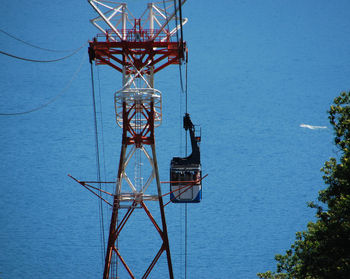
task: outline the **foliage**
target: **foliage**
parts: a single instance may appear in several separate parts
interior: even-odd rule
[[[316,218],[316,222],[310,222],[307,226],[307,230],[303,232],[297,232],[295,243],[291,245],[291,249],[287,250],[285,255],[276,255],[275,258],[277,262],[277,272],[268,271],[264,273],[257,273],[259,278],[270,279],[334,279],[350,278],[350,164],[350,92],[346,93],[344,91],[341,95],[334,99],[334,104],[330,107],[329,114],[329,119],[335,133],[335,137],[334,141],[340,152],[339,163],[334,157],[327,161],[322,169],[324,174],[323,179],[328,188],[319,192],[318,200],[323,204],[321,205],[309,203],[309,207],[317,209]]]

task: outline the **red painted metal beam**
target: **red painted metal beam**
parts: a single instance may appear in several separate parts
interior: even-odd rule
[[[156,255],[148,268],[142,278],[142,279],[146,279],[152,270],[159,259],[161,255],[165,249],[165,247],[164,242],[160,249]]]
[[[184,43],[182,48],[177,42],[156,42],[152,41],[142,42],[131,42],[127,41],[115,42],[102,42],[92,41],[90,43],[90,47],[95,54],[93,58],[97,59],[97,63],[109,65],[120,72],[122,72],[121,68],[110,62],[110,59],[123,66],[129,68],[128,70],[133,73],[132,68],[134,66],[139,70],[147,66],[146,71],[149,71],[149,66],[154,66],[155,68],[154,74],[169,65],[174,64],[179,64],[182,57],[180,57],[182,52],[180,48],[186,49],[186,44]],[[157,64],[166,58],[168,58],[168,62],[157,67],[156,64]],[[130,61],[130,65],[125,61],[125,57],[129,57]],[[116,58],[116,55],[120,55],[124,57],[123,59]],[[135,55],[141,55],[140,57],[136,57]],[[161,56],[159,57],[155,59],[156,56]]]
[[[150,212],[143,201],[140,204],[141,206],[145,211],[151,221],[157,230],[160,235],[163,241],[164,238],[163,237],[163,232],[158,225]]]
[[[106,64],[110,66],[120,72],[123,72],[122,69],[112,63],[104,58],[104,57],[101,56],[97,53],[95,54],[96,58],[100,60],[99,62],[100,64],[102,60],[102,64]]]
[[[118,256],[125,268],[129,274],[131,278],[135,279],[135,277],[132,272],[130,268],[128,266],[123,258],[120,254],[118,250],[114,247],[113,249]]]

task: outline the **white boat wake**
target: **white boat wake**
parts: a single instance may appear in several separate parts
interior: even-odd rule
[[[304,128],[313,129],[311,130],[318,129],[327,129],[327,127],[325,126],[316,126],[305,124],[300,124],[300,127]]]

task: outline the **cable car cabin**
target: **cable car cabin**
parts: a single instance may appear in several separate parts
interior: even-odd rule
[[[171,193],[170,196],[171,201],[175,203],[196,203],[201,201],[202,197],[202,187],[200,179],[201,177],[201,164],[188,166],[171,164],[170,173],[170,181],[171,179],[170,188]]]
[[[202,173],[200,161],[200,153],[199,144],[201,137],[195,134],[195,127],[192,123],[189,114],[186,113],[184,117],[184,126],[185,130],[189,130],[191,139],[192,153],[187,157],[183,158],[179,157],[175,157],[171,160],[170,173],[170,200],[175,203],[197,203],[201,201],[202,197],[202,186],[201,181],[202,177]]]

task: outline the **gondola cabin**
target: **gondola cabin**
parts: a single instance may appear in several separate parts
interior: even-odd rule
[[[170,192],[171,190],[170,198],[172,202],[177,203],[195,203],[200,202],[202,198],[202,194],[201,175],[202,174],[200,165],[185,166],[181,165],[171,164],[170,175]]]
[[[187,157],[183,158],[179,157],[175,157],[171,160],[170,169],[170,200],[175,203],[197,203],[201,201],[202,197],[202,173],[200,161],[200,154],[199,143],[201,139],[201,135],[195,135],[195,128],[191,121],[189,114],[185,114],[184,121],[184,126],[185,130],[189,130],[191,139],[192,153]]]

